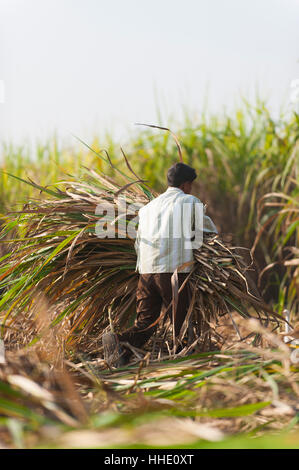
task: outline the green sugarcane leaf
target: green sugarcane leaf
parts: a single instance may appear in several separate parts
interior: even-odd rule
[[[45,192],[57,198],[62,199],[66,196],[60,194],[60,193],[52,191],[44,187],[37,184],[38,183],[31,182],[19,177],[9,173],[2,170],[1,171],[9,176],[14,178],[27,184],[35,188],[41,190],[39,191]]]

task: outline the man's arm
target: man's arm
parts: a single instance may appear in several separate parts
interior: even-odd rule
[[[218,231],[214,223],[211,218],[207,216],[204,213],[203,218],[203,231],[206,232],[210,232],[218,234]]]
[[[205,216],[206,210],[206,205],[203,204],[197,197],[193,196],[194,204],[194,210],[195,208],[195,204],[201,204],[203,208],[203,232],[206,233],[214,233],[218,234],[218,231],[214,223],[210,217],[206,215]],[[193,223],[195,224],[196,217],[193,218]],[[195,226],[194,224],[194,228],[195,230]]]

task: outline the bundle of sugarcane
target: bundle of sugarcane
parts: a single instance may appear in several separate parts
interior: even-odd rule
[[[135,270],[136,258],[133,239],[117,237],[117,231],[121,224],[116,223],[116,237],[104,239],[96,236],[96,225],[100,218],[96,213],[96,207],[111,204],[116,208],[115,217],[118,218],[118,208],[115,202],[119,195],[129,203],[147,203],[154,195],[140,181],[121,174],[126,181],[125,187],[109,178],[86,168],[86,178],[84,182],[61,182],[65,187],[63,191],[56,185],[55,189],[43,188],[31,181],[27,182],[52,197],[48,199],[30,200],[21,211],[8,214],[2,229],[2,242],[9,246],[8,252],[0,261],[1,279],[0,286],[6,290],[0,302],[1,322],[7,336],[11,338],[18,329],[24,343],[34,339],[34,327],[38,314],[33,308],[38,293],[43,293],[51,311],[50,326],[53,327],[66,320],[69,326],[67,337],[77,343],[82,341],[86,333],[104,330],[108,321],[108,312],[112,311],[113,320],[120,326],[127,324],[134,312],[134,297],[136,289],[137,278]],[[10,231],[14,231],[14,237],[6,238]]]
[[[133,238],[121,237],[121,232],[133,217],[129,217],[121,224],[117,198],[121,195],[125,203],[144,204],[157,195],[148,189],[142,180],[121,174],[126,180],[124,186],[86,167],[84,181],[59,182],[65,186],[64,190],[58,189],[58,184],[52,189],[40,187],[33,182],[28,182],[47,194],[52,198],[29,201],[20,212],[10,214],[2,230],[2,237],[17,227],[18,236],[9,240],[2,238],[3,242],[9,244],[10,252],[0,260],[1,280],[0,286],[6,289],[0,303],[2,331],[8,342],[15,338],[19,346],[35,341],[46,331],[62,324],[65,344],[72,350],[82,347],[86,352],[99,352],[102,333],[112,325],[117,330],[127,327],[135,320],[135,297],[138,275],[135,270],[136,258]],[[192,294],[192,299],[184,327],[181,332],[181,339],[191,324],[195,335],[206,345],[213,332],[212,323],[224,314],[229,314],[232,308],[247,319],[254,314],[248,310],[254,310],[258,318],[266,323],[278,322],[282,319],[268,307],[259,296],[252,294],[249,289],[245,263],[236,249],[223,242],[216,236],[205,237],[202,247],[194,252],[195,262],[189,278]],[[96,225],[99,220],[96,210],[99,204],[113,206],[115,210],[110,222],[116,229],[115,238],[100,238],[96,236]],[[43,293],[49,309],[48,321],[43,316],[43,328],[38,328],[39,308],[33,308],[39,298],[39,293]]]
[[[10,344],[16,337],[18,345],[31,343],[50,330],[59,326],[59,335],[63,330],[64,342],[71,349],[82,348],[86,351],[99,351],[101,337],[107,328],[123,329],[133,323],[135,315],[135,296],[138,278],[134,245],[134,239],[128,235],[128,224],[135,223],[136,209],[157,196],[134,171],[122,150],[123,157],[130,173],[126,174],[113,165],[108,154],[99,156],[112,166],[119,177],[117,181],[91,169],[84,167],[85,173],[80,181],[62,181],[54,185],[53,189],[42,187],[32,181],[21,180],[51,197],[47,199],[32,199],[18,212],[9,213],[2,227],[1,241],[9,245],[8,253],[0,259],[0,287],[6,291],[0,301],[2,332]],[[215,330],[212,325],[223,314],[229,314],[232,308],[242,316],[248,318],[256,313],[257,318],[266,323],[274,322],[276,327],[283,319],[269,308],[258,294],[250,292],[248,285],[247,267],[237,250],[215,236],[205,237],[202,247],[194,252],[195,261],[189,278],[192,294],[191,304],[179,340],[183,338],[188,328],[205,346]],[[97,224],[102,220],[103,212],[97,213],[97,207],[107,208],[106,229],[113,227],[115,236],[105,238],[97,236]],[[43,303],[48,305],[48,318],[40,322],[38,302],[42,293]],[[126,205],[133,204],[133,213],[122,213],[120,199]],[[182,154],[178,139],[173,135],[177,144],[181,162]],[[119,178],[124,179],[125,185],[119,184]],[[176,309],[173,301],[172,310]]]
[[[209,347],[213,336],[223,342],[226,338],[219,338],[216,327],[220,317],[224,315],[228,316],[239,340],[245,340],[253,336],[253,343],[258,344],[261,339],[260,335],[251,332],[246,336],[242,335],[231,312],[238,313],[242,319],[257,318],[263,326],[272,325],[273,329],[278,328],[283,318],[275,313],[264,301],[257,289],[249,273],[253,260],[247,264],[241,254],[244,248],[232,246],[222,240],[216,235],[206,235],[200,249],[194,251],[195,264],[190,277],[192,296],[192,313],[195,326],[194,331],[204,347]]]

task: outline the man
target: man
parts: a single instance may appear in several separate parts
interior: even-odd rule
[[[139,223],[135,247],[137,254],[137,262],[136,269],[139,273],[139,280],[136,295],[136,320],[134,325],[123,333],[117,335],[110,333],[103,335],[104,356],[109,365],[120,366],[129,360],[130,351],[122,347],[119,343],[127,343],[140,349],[148,340],[156,329],[162,306],[171,312],[170,304],[173,298],[171,278],[176,271],[179,289],[181,287],[192,268],[193,260],[193,250],[195,246],[199,247],[202,239],[203,232],[218,232],[211,219],[204,214],[204,209],[200,200],[191,195],[192,184],[197,175],[193,168],[183,163],[176,163],[167,172],[168,189],[139,210]],[[178,337],[190,303],[190,295],[188,281],[179,293],[176,305],[174,320],[175,337]]]

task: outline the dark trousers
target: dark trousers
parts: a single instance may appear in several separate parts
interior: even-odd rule
[[[172,299],[172,292],[171,279],[172,273],[155,273],[151,274],[140,274],[136,294],[136,312],[137,314],[134,326],[125,331],[123,334],[118,335],[119,340],[123,342],[127,342],[133,346],[141,348],[152,335],[156,329],[157,325],[147,328],[151,325],[160,317],[162,306],[168,307]],[[177,338],[186,315],[190,302],[190,289],[187,281],[181,292],[179,293],[175,320],[175,334]],[[178,282],[179,288],[187,276],[188,273],[178,273]],[[172,319],[172,307],[170,306],[168,310],[168,314]]]

